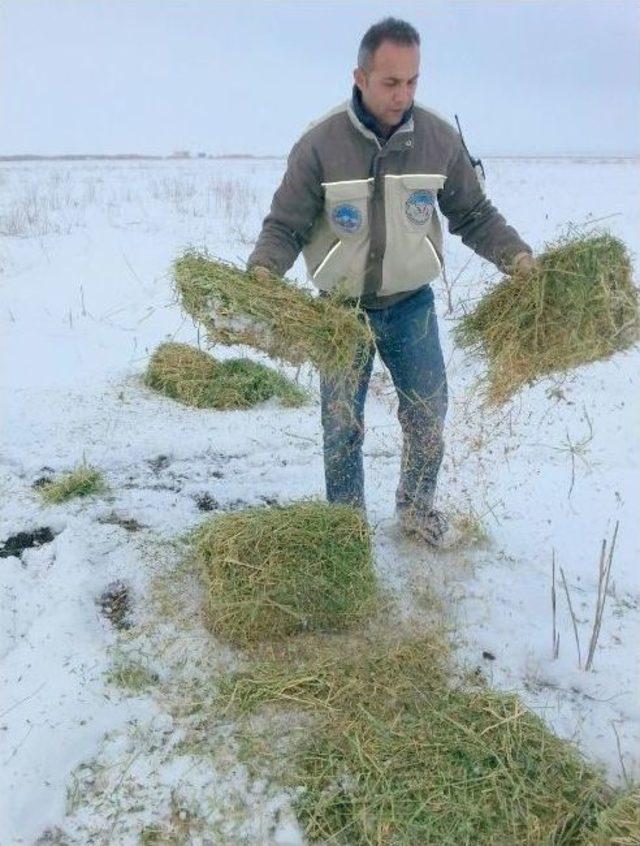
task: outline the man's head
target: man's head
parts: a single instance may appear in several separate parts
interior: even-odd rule
[[[354,72],[354,80],[361,92],[364,104],[385,130],[399,123],[403,113],[412,105],[418,79],[420,59],[420,38],[418,33],[409,23],[390,17],[370,27],[363,37],[358,54],[358,66]]]

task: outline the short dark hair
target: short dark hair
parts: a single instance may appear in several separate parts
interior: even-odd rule
[[[390,41],[394,43],[410,46],[415,45],[420,46],[420,36],[416,29],[410,24],[405,21],[392,17],[388,17],[369,27],[362,39],[358,52],[358,67],[366,72],[370,69],[374,53],[384,41]]]

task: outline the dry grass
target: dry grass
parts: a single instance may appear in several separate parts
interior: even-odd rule
[[[272,398],[277,398],[284,406],[299,406],[308,401],[308,394],[281,374],[263,365],[247,359],[233,359],[219,362],[207,353],[184,344],[176,343],[164,343],[156,350],[150,360],[143,380],[148,386],[191,407],[223,409],[239,409],[248,408]]]
[[[142,662],[122,657],[116,660],[106,675],[106,682],[122,689],[131,695],[138,695],[146,691],[151,687],[157,685],[159,681],[159,675]]]
[[[375,597],[375,580],[368,527],[359,512],[347,506],[311,501],[305,501],[284,507],[255,508],[216,517],[202,526],[195,536],[195,554],[206,582],[206,616],[211,629],[224,639],[243,645],[270,639],[277,639],[306,630],[346,629],[361,621],[372,610]]]
[[[289,787],[304,787],[296,808],[311,842],[346,844],[464,846],[533,846],[590,843],[599,813],[605,808],[610,796],[600,775],[588,767],[570,744],[557,738],[513,696],[496,693],[480,685],[452,684],[445,645],[432,635],[406,640],[367,640],[323,643],[319,638],[298,651],[293,644],[256,663],[221,685],[219,697],[227,712],[240,716],[253,714],[264,707],[309,712],[313,717],[312,727],[300,732],[289,771]]]
[[[565,239],[551,246],[539,257],[537,269],[530,275],[518,275],[505,279],[480,300],[474,311],[463,318],[455,329],[456,341],[460,346],[484,353],[488,368],[487,400],[492,404],[503,403],[522,386],[555,372],[562,372],[577,366],[605,358],[635,343],[639,327],[637,292],[632,282],[630,258],[624,244],[607,233]]]
[[[481,546],[487,544],[489,540],[489,536],[482,519],[475,511],[471,510],[470,511],[453,513],[451,520],[452,525],[460,537],[457,546],[464,547],[468,547]]]
[[[640,846],[640,787],[635,787],[622,794],[614,804],[603,811],[598,818],[597,826],[594,835],[589,841],[589,846]]]
[[[221,262],[211,260],[194,252],[187,252],[174,263],[174,278],[183,307],[194,319],[203,323],[212,341],[230,345],[242,344],[251,346],[275,358],[297,365],[308,362],[322,371],[351,374],[354,361],[358,362],[371,341],[370,329],[354,307],[343,307],[335,299],[313,297],[310,293],[273,275],[265,280],[259,280],[251,273]]]
[[[60,503],[76,497],[86,497],[103,491],[106,487],[101,472],[95,468],[82,462],[73,470],[54,479],[45,482],[39,487],[39,491],[45,501],[54,504]]]

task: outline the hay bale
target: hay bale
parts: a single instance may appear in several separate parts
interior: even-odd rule
[[[621,241],[606,233],[565,239],[550,247],[538,258],[538,266],[531,275],[517,275],[505,279],[480,300],[474,311],[462,318],[454,331],[457,343],[462,347],[482,353],[486,359],[488,370],[487,400],[492,404],[503,403],[524,384],[537,380],[547,375],[605,358],[633,344],[638,338],[639,323],[637,293],[631,279],[631,264],[627,250]]]
[[[296,366],[308,362],[325,373],[349,372],[371,342],[372,335],[367,323],[359,317],[356,308],[343,306],[333,298],[316,298],[306,291],[274,275],[265,280],[259,280],[252,274],[231,265],[209,259],[194,252],[187,252],[173,264],[174,280],[184,308],[195,320],[203,323],[211,341],[229,345],[248,345]]]
[[[430,634],[411,639],[350,638],[343,642],[316,639],[300,648],[292,643],[284,655],[276,650],[219,685],[218,705],[238,716],[254,714],[266,705],[271,715],[275,706],[286,712],[292,735],[270,742],[278,756],[292,748],[289,758],[279,767],[285,786],[298,790],[297,812],[311,842],[391,845],[402,844],[436,844],[440,846],[530,846],[589,843],[598,813],[610,802],[609,792],[598,770],[589,767],[571,744],[558,738],[513,695],[498,693],[477,682],[453,682],[446,645]],[[312,720],[295,719],[300,710]],[[270,771],[279,762],[267,761]],[[247,732],[256,720],[242,726]]]
[[[206,615],[211,628],[218,636],[242,645],[267,639],[276,639],[308,629],[345,629],[360,621],[371,609],[375,591],[375,580],[368,527],[359,512],[349,506],[308,501],[282,507],[255,508],[219,516],[204,524],[196,534],[195,555],[202,569],[207,588]]]
[[[237,409],[249,408],[259,403],[275,397],[285,406],[299,406],[308,401],[308,394],[284,376],[265,366],[247,359],[233,359],[220,362],[205,352],[184,344],[170,342],[160,345],[151,357],[144,378],[146,385],[189,406],[198,408]]]

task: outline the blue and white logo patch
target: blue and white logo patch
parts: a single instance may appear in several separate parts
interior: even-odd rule
[[[432,214],[435,202],[435,195],[431,192],[424,189],[420,189],[412,192],[405,203],[405,212],[409,220],[416,225],[423,225],[428,221]]]
[[[342,203],[334,208],[331,213],[331,218],[334,224],[345,232],[351,234],[356,232],[362,227],[363,217],[361,211],[354,205],[347,203]]]

